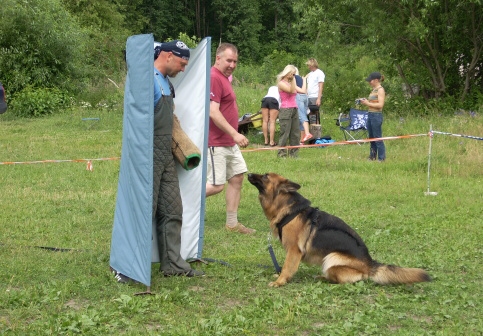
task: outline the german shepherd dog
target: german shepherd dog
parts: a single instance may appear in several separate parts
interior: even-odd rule
[[[379,284],[406,284],[420,282],[431,281],[430,277],[424,270],[417,268],[404,268],[396,266],[382,264],[372,259],[365,244],[359,235],[341,219],[311,206],[311,202],[298,193],[300,185],[274,173],[269,173],[264,175],[254,174],[248,174],[248,180],[259,190],[259,199],[264,212],[270,223],[270,227],[273,235],[279,238],[286,252],[286,258],[279,276],[277,280],[268,284],[273,287],[283,286],[292,278],[297,271],[301,261],[309,264],[321,266],[323,275],[329,282],[338,284],[349,283],[370,279]]]

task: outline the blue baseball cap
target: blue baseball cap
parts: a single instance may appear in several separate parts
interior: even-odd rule
[[[154,59],[156,60],[159,55],[161,51],[170,52],[171,52],[176,56],[186,60],[189,60],[190,56],[190,51],[188,47],[187,47],[185,43],[179,40],[172,40],[174,41],[164,42],[162,43],[158,42],[154,42]]]

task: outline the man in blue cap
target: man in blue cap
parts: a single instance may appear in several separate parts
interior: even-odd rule
[[[157,232],[159,257],[161,265],[160,270],[165,276],[175,276],[179,275],[191,277],[205,274],[194,269],[180,256],[182,216],[183,210],[178,178],[173,155],[171,150],[174,106],[173,99],[175,95],[174,89],[168,78],[173,78],[188,65],[190,54],[189,48],[180,39],[168,42],[154,44],[154,151],[153,164],[154,170],[153,179],[153,214]]]
[[[153,179],[153,220],[156,225],[156,233],[160,263],[160,271],[166,276],[183,276],[192,277],[205,275],[202,271],[192,269],[188,263],[180,255],[182,218],[183,210],[178,178],[171,146],[172,138],[174,103],[173,99],[175,95],[174,88],[168,77],[174,78],[178,73],[183,71],[188,64],[190,53],[189,49],[180,39],[168,42],[154,42],[154,106]],[[123,283],[131,281],[128,277],[120,273],[116,273],[116,280]]]

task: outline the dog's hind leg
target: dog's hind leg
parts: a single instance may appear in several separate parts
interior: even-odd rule
[[[322,266],[322,272],[327,280],[333,283],[353,283],[368,278],[369,268],[366,263],[352,256],[350,256],[340,253],[335,252],[327,255],[324,259]]]
[[[327,280],[333,283],[341,284],[348,283],[352,283],[363,280],[368,278],[367,274],[353,268],[346,266],[333,266],[326,270],[325,275]]]
[[[281,273],[277,280],[269,283],[269,287],[279,287],[285,285],[293,276],[297,271],[299,267],[302,258],[302,254],[300,250],[296,247],[287,251],[286,258],[283,265]]]

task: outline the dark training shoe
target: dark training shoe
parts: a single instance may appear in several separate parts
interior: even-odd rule
[[[126,276],[121,273],[117,272],[115,275],[115,278],[118,283],[128,283],[133,280]]]
[[[111,267],[111,271],[114,275],[115,280],[119,283],[127,284],[128,283],[138,283],[138,282],[126,276],[119,272],[118,272]]]

